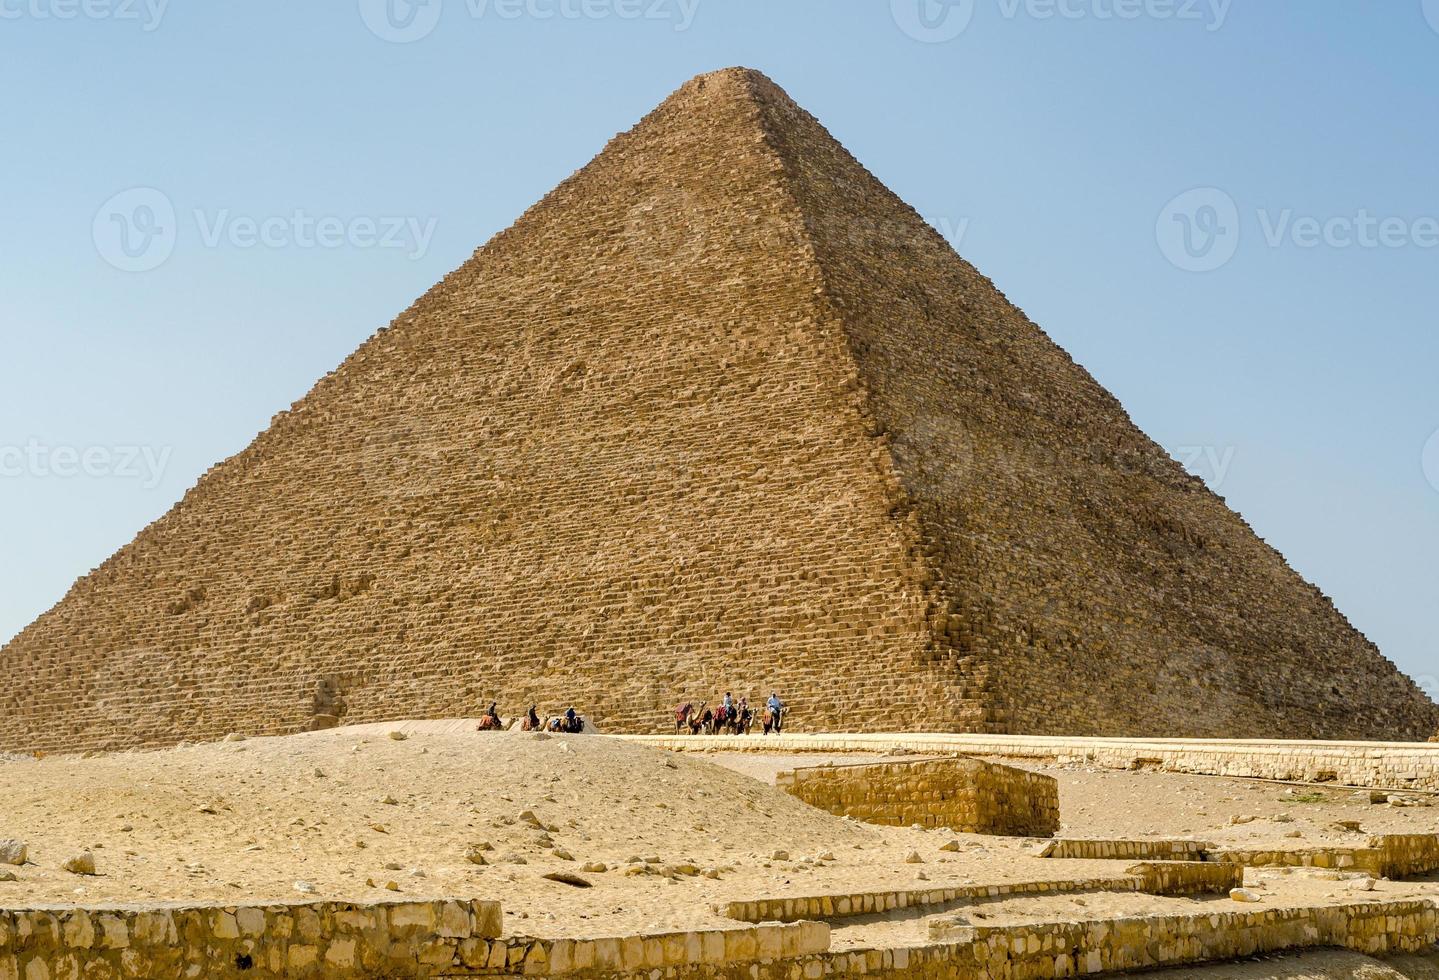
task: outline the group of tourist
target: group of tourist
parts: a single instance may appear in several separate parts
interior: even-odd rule
[[[675,711],[675,727],[677,734],[688,730],[692,735],[726,733],[738,735],[749,734],[755,719],[755,714],[746,696],[736,701],[731,692],[726,692],[718,708],[710,709],[708,700],[696,706],[692,701],[678,706]],[[776,692],[772,691],[764,707],[762,721],[764,734],[781,733],[787,709]]]
[[[532,704],[519,724],[520,730],[528,732],[546,732],[570,734],[580,734],[585,731],[586,721],[572,705],[561,715],[549,717],[543,720],[538,712],[538,704]],[[497,702],[491,702],[488,708],[481,718],[477,727],[478,731],[501,731],[505,729],[505,724],[499,715]]]

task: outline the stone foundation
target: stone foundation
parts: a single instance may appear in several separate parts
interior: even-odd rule
[[[807,803],[832,813],[880,825],[946,828],[959,832],[1008,836],[1051,837],[1059,828],[1058,782],[1053,778],[968,758],[804,768],[778,773],[777,786]]]
[[[757,751],[771,753],[883,753],[897,746],[920,754],[982,756],[1074,764],[1121,770],[1152,769],[1183,773],[1315,783],[1402,791],[1439,792],[1439,744],[1418,743],[1096,738],[969,734],[885,734],[824,734],[715,739],[668,736],[628,736],[639,742],[678,751]]]
[[[1430,901],[1407,901],[1312,909],[1287,909],[1141,917],[1089,922],[1063,922],[1013,927],[977,927],[962,922],[930,924],[932,939],[966,943],[973,958],[968,965],[957,965],[953,976],[975,976],[1006,980],[1023,977],[1033,980],[1188,965],[1317,947],[1338,947],[1379,956],[1423,951],[1439,940],[1439,909]]]
[[[0,980],[42,980],[83,977],[87,980],[174,980],[260,978],[344,980],[381,976],[420,977],[445,975],[473,960],[502,930],[501,908],[497,902],[455,900],[369,904],[334,902],[214,907],[149,906],[95,909],[55,908],[0,910]]]
[[[798,922],[808,920],[833,920],[890,913],[904,910],[1025,896],[1091,892],[1139,892],[1158,895],[1223,894],[1243,884],[1243,868],[1236,865],[1176,862],[1142,864],[1129,868],[1125,875],[1105,878],[1021,882],[991,885],[961,886],[817,896],[792,897],[733,902],[714,906],[716,912],[729,918],[750,922]]]

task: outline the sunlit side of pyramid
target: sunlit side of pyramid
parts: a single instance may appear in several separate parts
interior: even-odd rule
[[[693,80],[357,351],[241,454],[215,467],[182,501],[5,648],[0,750],[112,747],[305,728],[341,694],[351,721],[466,715],[496,697],[507,710],[577,704],[608,731],[656,731],[678,700],[780,689],[802,729],[1015,731],[1028,733],[1423,738],[1439,727],[1439,711],[1245,524],[1131,424],[1120,405],[764,76],[737,68]]]

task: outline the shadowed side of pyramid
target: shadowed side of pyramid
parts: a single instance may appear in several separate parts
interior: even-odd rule
[[[757,83],[767,130],[784,162],[824,279],[826,303],[842,326],[858,367],[868,409],[884,432],[942,596],[936,610],[937,650],[951,663],[988,665],[992,723],[1007,730],[1030,733],[1256,737],[1424,739],[1439,723],[1439,709],[1217,497],[1134,426],[1118,402],[903,203],[771,82]]]
[[[155,744],[244,732],[291,732],[346,705],[349,721],[465,716],[497,697],[507,713],[577,705],[607,730],[656,731],[678,700],[782,691],[805,727],[973,729],[984,725],[983,675],[934,663],[931,625],[936,594],[887,451],[864,411],[844,330],[820,315],[822,282],[782,165],[763,127],[752,74],[732,70],[693,80],[368,342],[240,454],[216,467],[168,514],[88,577],[2,651],[13,681],[0,696],[0,748],[49,750]]]

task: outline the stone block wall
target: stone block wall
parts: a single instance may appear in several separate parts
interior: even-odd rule
[[[803,768],[779,773],[776,786],[817,808],[871,823],[895,826],[918,825],[964,832],[1007,836],[1050,837],[1059,829],[1058,782],[1051,777],[973,759],[952,759]]]
[[[1151,769],[1176,772],[1389,789],[1439,792],[1439,744],[1368,742],[1317,742],[1226,739],[1154,739],[965,734],[834,733],[830,734],[789,734],[761,739],[728,739],[724,743],[725,750],[797,753],[885,752],[896,746],[921,754],[961,754],[1094,766],[1118,770]],[[708,741],[664,736],[634,736],[637,741],[677,751],[696,750],[712,747]]]
[[[455,900],[366,904],[333,902],[223,907],[149,906],[145,907],[0,909],[0,980],[36,980],[82,976],[89,980],[194,980],[197,976],[215,980],[358,980],[380,976],[417,977],[445,975],[488,953],[490,940],[501,934],[501,909],[497,902]]]
[[[967,973],[962,966],[955,975],[985,977],[994,980],[1035,980],[1188,965],[1244,958],[1262,954],[1322,947],[1338,947],[1378,956],[1420,952],[1432,946],[1439,937],[1439,907],[1428,901],[1366,903],[1326,908],[1300,908],[1139,917],[1089,922],[1061,922],[1024,926],[976,927],[964,922],[932,922],[931,938],[968,944],[973,957]]]

